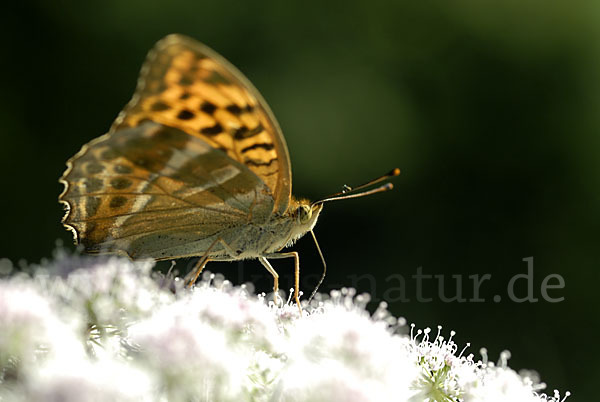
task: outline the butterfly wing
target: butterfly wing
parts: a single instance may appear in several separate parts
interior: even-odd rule
[[[260,178],[244,165],[234,160],[202,139],[177,129],[152,122],[145,122],[135,127],[120,129],[90,142],[67,163],[68,167],[61,180],[66,185],[60,199],[67,207],[64,223],[89,252],[108,252],[125,253],[133,258],[151,257],[157,259],[165,259],[201,255],[217,237],[234,236],[238,228],[249,220],[266,219],[271,215],[274,203],[270,190]],[[211,255],[227,255],[219,243]]]
[[[141,71],[136,91],[132,99],[114,122],[111,132],[127,127],[135,127],[147,120],[177,128],[190,135],[201,139],[213,147],[222,150],[232,159],[244,165],[261,179],[270,190],[274,200],[274,213],[283,213],[288,209],[291,193],[291,169],[288,151],[280,128],[269,107],[256,89],[236,68],[215,52],[191,38],[174,34],[159,41],[149,53]]]

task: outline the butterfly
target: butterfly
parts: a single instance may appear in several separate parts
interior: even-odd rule
[[[65,186],[58,200],[67,209],[62,222],[88,253],[119,253],[134,259],[151,258],[157,260],[202,257],[187,277],[192,285],[208,261],[228,261],[257,258],[274,278],[274,295],[278,293],[278,275],[268,259],[294,258],[295,266],[295,300],[299,308],[299,255],[296,251],[281,252],[308,232],[312,232],[324,203],[333,199],[350,198],[390,189],[390,184],[358,194],[352,192],[399,173],[398,169],[355,189],[347,187],[341,192],[315,203],[291,196],[291,169],[289,153],[279,125],[266,102],[244,75],[217,53],[193,39],[173,33],[159,41],[147,55],[132,99],[120,113],[107,133],[83,146],[77,154],[67,161],[67,168],[59,181]]]

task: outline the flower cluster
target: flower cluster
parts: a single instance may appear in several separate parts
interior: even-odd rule
[[[498,365],[488,363],[485,350],[481,361],[465,355],[452,340],[454,332],[445,340],[439,327],[434,337],[429,329],[418,330],[391,316],[383,303],[372,315],[366,309],[368,297],[346,289],[317,297],[305,307],[302,316],[290,301],[276,305],[261,295],[251,295],[245,287],[235,287],[221,277],[208,274],[192,289],[185,289],[180,279],[151,273],[152,263],[134,263],[124,259],[74,256],[58,253],[54,260],[32,270],[33,274],[9,273],[11,264],[5,260],[0,260],[0,311],[0,400],[5,401],[297,401],[466,401],[541,401],[562,402],[568,396],[537,394],[543,387],[533,375],[519,375],[507,366],[508,353],[503,354]]]

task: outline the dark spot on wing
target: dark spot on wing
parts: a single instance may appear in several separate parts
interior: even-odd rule
[[[187,99],[191,96],[189,92],[184,92],[180,95],[179,99],[183,100]]]
[[[254,136],[260,133],[264,130],[264,127],[259,123],[255,128],[251,129],[245,126],[243,126],[235,130],[234,130],[233,134],[235,139],[238,140],[249,138]]]
[[[242,108],[235,104],[231,104],[227,106],[226,107],[225,109],[232,114],[238,116],[242,114],[243,110]]]
[[[189,120],[194,118],[195,116],[196,115],[192,112],[188,110],[184,109],[185,110],[180,111],[178,115],[177,116],[178,119],[185,120]]]
[[[113,149],[111,149],[109,148],[102,152],[100,156],[101,159],[109,161],[114,159],[118,157],[119,156],[118,152]]]
[[[212,103],[208,101],[205,101],[201,104],[200,109],[201,111],[207,114],[212,115],[215,111],[217,108],[217,106]]]
[[[112,179],[110,183],[112,187],[118,190],[122,190],[127,188],[131,186],[132,185],[132,181],[126,178],[122,177],[119,177]]]
[[[206,127],[201,129],[201,133],[203,134],[214,135],[221,133],[223,130],[222,126],[218,123],[217,122],[214,126]]]
[[[109,203],[110,208],[117,208],[121,207],[126,204],[127,200],[127,198],[122,196],[116,196],[111,199],[110,204]]]
[[[87,199],[86,197],[85,207],[86,217],[88,218],[93,216],[96,214],[101,202],[100,198],[98,197],[88,197]]]
[[[87,164],[86,169],[87,173],[92,174],[96,174],[101,172],[104,170],[104,166],[98,162],[92,161]]]
[[[100,190],[104,187],[103,182],[101,179],[93,177],[85,179],[84,185],[85,185],[86,192],[91,193],[96,192]]]
[[[257,143],[246,147],[241,150],[241,154],[247,152],[251,150],[258,149],[270,150],[274,149],[274,144],[270,143]]]

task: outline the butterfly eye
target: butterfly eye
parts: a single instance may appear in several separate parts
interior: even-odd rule
[[[311,218],[312,214],[312,210],[310,206],[306,205],[302,205],[298,207],[297,212],[297,218],[299,222],[303,224],[308,222]]]

